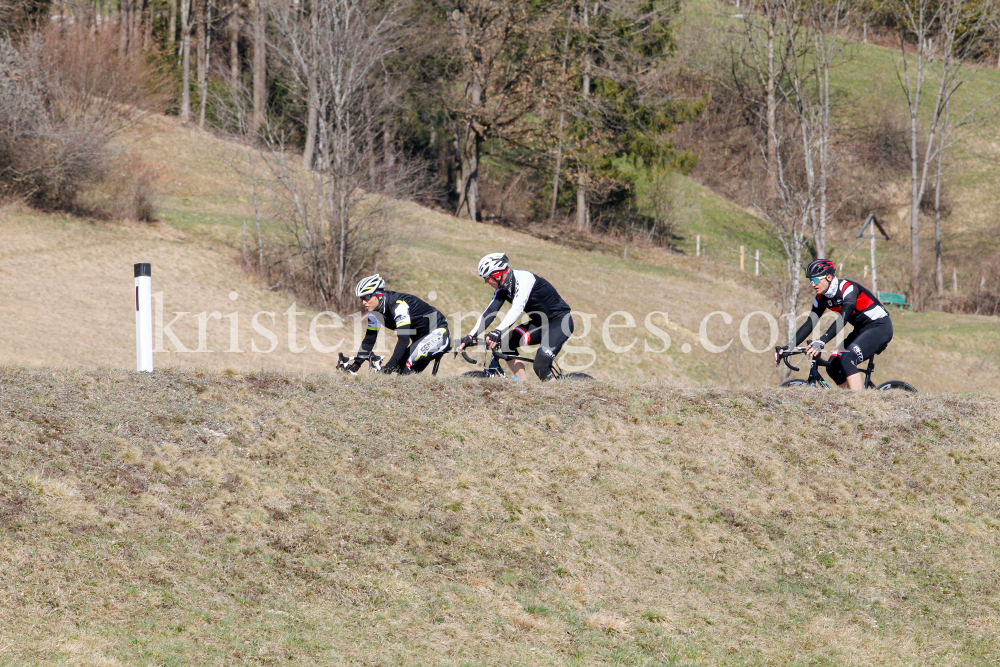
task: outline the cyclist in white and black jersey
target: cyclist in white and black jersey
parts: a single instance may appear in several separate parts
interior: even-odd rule
[[[479,275],[495,290],[493,299],[480,316],[471,333],[461,340],[459,351],[491,325],[504,303],[511,303],[510,308],[498,326],[486,336],[486,343],[492,349],[499,345],[501,352],[515,355],[519,347],[527,345],[540,345],[532,367],[535,373],[543,382],[551,379],[553,361],[574,330],[570,307],[547,280],[527,271],[510,269],[507,255],[500,253],[492,253],[482,258],[478,268]],[[516,378],[525,381],[527,377],[523,362],[509,359],[508,365]],[[529,318],[527,323],[517,324],[525,313]]]
[[[357,284],[356,293],[368,313],[367,330],[352,364],[347,367],[351,372],[357,372],[363,360],[369,357],[377,339],[379,329],[381,325],[396,331],[397,341],[393,354],[382,366],[382,372],[388,373],[397,372],[401,373],[420,372],[432,361],[444,355],[452,347],[447,320],[442,313],[414,295],[388,291],[384,279],[377,274],[363,279]]]
[[[810,315],[796,333],[795,346],[799,345],[812,331],[818,323],[820,317],[827,309],[837,312],[838,316],[826,332],[810,343],[808,354],[813,357],[817,356],[827,343],[837,336],[846,324],[852,324],[853,330],[844,340],[843,349],[831,352],[831,362],[835,359],[840,363],[831,363],[827,368],[827,373],[836,384],[860,391],[864,386],[864,377],[857,367],[859,363],[882,352],[893,337],[893,327],[889,316],[882,303],[865,287],[851,280],[836,277],[836,268],[832,261],[824,259],[816,259],[807,266],[806,275],[813,285],[816,295]],[[775,364],[779,360],[776,353]]]

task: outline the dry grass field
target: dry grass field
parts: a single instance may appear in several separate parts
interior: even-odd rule
[[[146,375],[128,372],[0,367],[0,665],[632,665],[993,665],[1000,650],[999,405],[994,395],[940,395],[683,388],[662,382],[605,382],[526,386],[451,378],[394,378],[179,370]]]

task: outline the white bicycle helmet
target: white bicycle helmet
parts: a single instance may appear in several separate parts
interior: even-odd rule
[[[509,259],[505,253],[492,253],[483,257],[480,261],[478,267],[479,276],[484,279],[496,272],[506,270],[509,266]]]
[[[384,280],[379,274],[376,274],[362,279],[356,286],[356,296],[368,298],[374,293],[384,291],[386,284]]]

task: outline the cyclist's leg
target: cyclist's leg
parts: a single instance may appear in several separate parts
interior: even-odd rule
[[[854,333],[845,341],[844,350],[840,360],[847,382],[848,387],[853,390],[859,390],[864,388],[864,375],[856,366],[865,360],[869,359],[884,348],[892,338],[893,332],[891,321],[886,320],[878,320]]]
[[[552,365],[556,357],[573,332],[574,327],[571,315],[568,313],[560,318],[552,321],[549,326],[542,328],[540,346],[536,354],[533,369],[535,373],[543,382],[552,378]]]
[[[501,339],[500,349],[504,354],[518,354],[518,348],[525,345],[534,344],[532,340],[532,332],[536,329],[532,325],[532,320],[527,323],[519,325],[508,330]],[[525,381],[527,378],[525,367],[523,362],[518,360],[508,360],[507,364],[510,369],[512,374],[521,381]],[[536,333],[533,338],[538,339],[540,336]]]
[[[830,365],[827,366],[826,373],[834,384],[842,388],[847,386],[847,375],[841,361],[842,357],[844,353],[843,349],[837,349],[830,353]],[[847,348],[853,342],[858,332],[853,330],[845,339],[842,347]]]
[[[443,355],[450,347],[451,340],[449,331],[447,327],[440,327],[435,329],[410,346],[406,367],[411,372],[419,373],[424,370],[431,361]]]

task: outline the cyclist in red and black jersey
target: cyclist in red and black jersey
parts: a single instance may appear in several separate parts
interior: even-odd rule
[[[851,324],[854,328],[844,341],[843,350],[834,351],[830,356],[840,361],[827,367],[827,373],[836,384],[855,390],[863,389],[864,377],[857,367],[859,363],[882,352],[892,339],[893,331],[891,320],[885,308],[869,290],[854,281],[836,277],[835,265],[827,259],[817,259],[810,263],[806,270],[806,277],[812,282],[816,295],[810,316],[796,333],[795,346],[799,345],[810,334],[817,324],[821,315],[827,310],[838,312],[838,317],[827,331],[810,343],[808,354],[814,357],[842,330],[845,324]]]

